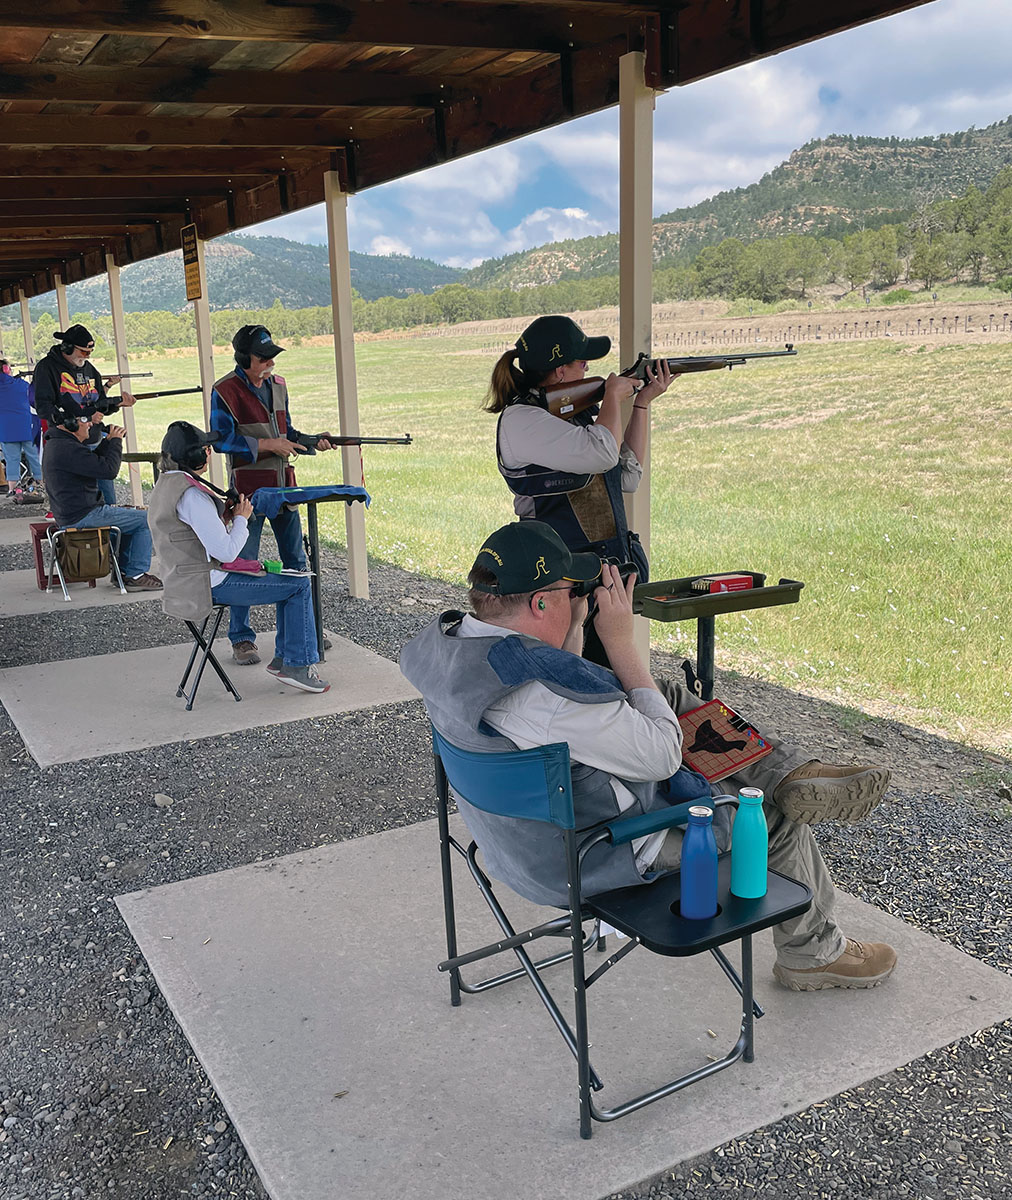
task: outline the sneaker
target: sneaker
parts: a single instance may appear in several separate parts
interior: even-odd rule
[[[881,800],[890,780],[890,773],[887,769],[858,766],[836,766],[815,761],[794,769],[777,785],[772,797],[774,804],[792,820],[805,824],[813,824],[828,820],[852,823],[866,816]]]
[[[317,673],[315,664],[307,666],[284,666],[277,676],[278,681],[305,691],[317,693],[324,693],[329,690],[330,684],[322,680]]]
[[[162,581],[156,577],[148,573],[144,573],[135,577],[130,577],[124,576],[124,586],[128,592],[161,590],[163,586]]]
[[[870,988],[878,986],[892,973],[897,961],[896,953],[889,945],[882,943],[868,943],[847,939],[845,951],[837,960],[824,966],[806,969],[787,968],[778,963],[773,966],[774,978],[792,991],[807,991],[834,988]]]
[[[266,667],[266,671],[273,676],[277,676],[281,674],[284,668],[283,658],[274,655],[269,665]]]
[[[255,642],[246,640],[233,644],[232,651],[233,660],[239,665],[254,665],[261,662]]]

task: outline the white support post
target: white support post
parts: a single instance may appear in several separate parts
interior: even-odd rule
[[[347,217],[347,194],[341,191],[339,172],[329,171],[324,175],[331,282],[335,357],[338,395],[339,435],[356,436],[360,434],[352,309],[352,294]],[[369,596],[368,564],[363,503],[346,504],[346,527],[349,595],[366,600]],[[364,486],[361,447],[342,447],[343,483],[353,486]]]
[[[201,297],[193,302],[195,321],[200,382],[203,394],[204,428],[210,431],[211,409],[211,396],[215,379],[212,336],[210,322],[206,266],[203,238],[197,237],[196,242]],[[224,457],[215,451],[210,457],[209,476],[211,481],[216,487],[224,488]]]
[[[61,274],[57,273],[54,277],[58,314],[59,330],[64,331],[70,326],[70,318],[66,287]]]
[[[630,364],[639,353],[650,351],[652,331],[652,157],[654,93],[645,83],[645,54],[631,51],[619,59],[620,317],[619,333],[621,361]],[[625,497],[629,527],[637,532],[648,557],[650,548],[650,432],[648,428],[641,484],[636,492]],[[635,635],[637,647],[649,663],[649,620],[637,617]]]
[[[127,375],[130,369],[126,340],[125,325],[120,278],[120,269],[112,253],[106,252],[106,263],[118,374]],[[125,444],[128,453],[139,453],[136,430],[136,423],[133,408],[123,407],[115,415],[116,424],[121,420],[126,431]],[[144,507],[140,463],[128,463],[128,474],[132,505]],[[120,391],[130,391],[129,380],[120,385]]]
[[[0,325],[0,356],[5,356],[2,325]]]
[[[25,355],[27,365],[26,370],[34,367],[33,336],[28,299],[20,287],[18,291]]]

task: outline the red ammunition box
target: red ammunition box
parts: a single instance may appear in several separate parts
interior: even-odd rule
[[[751,575],[733,573],[700,577],[692,582],[691,587],[693,591],[708,593],[720,593],[747,590],[753,588],[753,580]]]

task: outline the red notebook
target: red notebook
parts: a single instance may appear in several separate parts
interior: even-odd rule
[[[714,699],[678,718],[683,732],[682,756],[685,763],[712,783],[720,780],[768,754],[773,748],[748,722],[722,701]]]

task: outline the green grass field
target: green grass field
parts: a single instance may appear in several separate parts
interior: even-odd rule
[[[654,579],[743,568],[806,581],[799,605],[723,617],[717,622],[718,664],[836,699],[875,715],[894,716],[997,751],[1012,748],[1012,632],[1008,629],[1012,583],[1008,486],[1012,450],[1012,397],[1006,344],[919,347],[884,341],[802,347],[796,360],[680,379],[654,407],[651,561]],[[511,517],[512,509],[494,464],[494,419],[478,409],[492,364],[476,337],[364,341],[357,349],[362,430],[369,435],[414,435],[412,447],[366,447],[366,485],[374,497],[367,519],[370,555],[439,578],[461,581],[484,534]],[[289,381],[297,422],[305,431],[336,427],[333,351],[294,346],[279,364]],[[201,420],[200,396],[140,402],[136,409],[141,449],[156,449],[169,419]],[[197,384],[196,358],[133,359],[134,370],[155,370],[150,389]],[[694,622],[653,626],[655,645],[681,653],[694,651]],[[336,456],[321,455],[298,466],[302,483],[331,481],[340,474]],[[344,544],[343,509],[320,517],[325,537]]]

